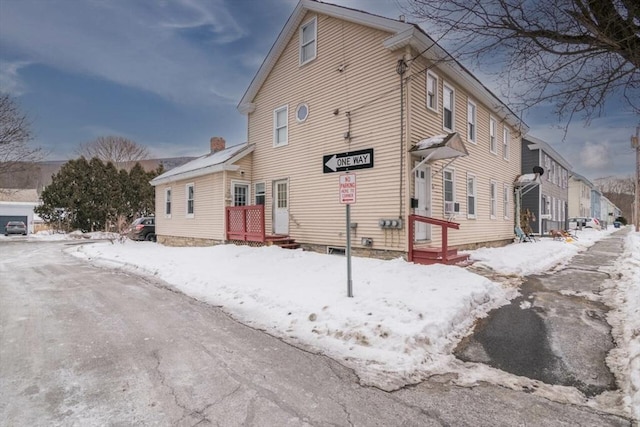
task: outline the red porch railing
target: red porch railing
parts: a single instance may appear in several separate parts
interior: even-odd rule
[[[265,220],[264,205],[254,205],[250,206],[242,206],[226,207],[226,240],[234,240],[258,242],[265,242],[266,238],[265,229]]]
[[[420,222],[440,226],[442,235],[441,244],[442,261],[446,264],[449,259],[448,242],[448,228],[459,229],[460,224],[444,220],[412,214],[408,218],[409,246],[408,261],[413,263],[414,259],[415,222]]]

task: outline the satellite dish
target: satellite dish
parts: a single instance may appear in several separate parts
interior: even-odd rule
[[[534,166],[533,168],[533,172],[537,174],[539,174],[539,176],[542,176],[544,173],[544,169],[540,166]]]

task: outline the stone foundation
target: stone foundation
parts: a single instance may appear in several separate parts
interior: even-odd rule
[[[181,247],[199,247],[212,246],[224,243],[224,242],[218,240],[201,238],[187,237],[171,236],[157,235],[157,242],[164,245],[168,246]]]

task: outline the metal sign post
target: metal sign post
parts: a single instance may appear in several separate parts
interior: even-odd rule
[[[339,193],[340,203],[345,204],[346,206],[346,246],[347,270],[347,297],[353,297],[352,284],[351,257],[351,228],[350,207],[351,203],[356,203],[356,175],[347,173],[347,174],[340,175],[339,184]]]

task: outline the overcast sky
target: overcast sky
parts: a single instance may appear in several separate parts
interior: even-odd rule
[[[231,146],[246,141],[246,117],[236,110],[237,104],[296,4],[296,0],[0,0],[0,90],[15,95],[32,120],[37,144],[48,150],[51,161],[72,158],[79,144],[104,135],[122,135],[150,148],[154,157],[195,156],[207,153],[210,136],[223,136]],[[550,143],[574,166],[574,170],[590,179],[611,175],[628,176],[635,170],[635,161],[629,140],[640,120],[613,100],[604,117],[593,120],[589,126],[575,119],[565,139],[556,117],[543,109],[523,113],[524,120],[531,128],[531,134]],[[397,0],[332,0],[331,2],[394,18],[403,13]],[[499,89],[478,70],[477,75],[499,95]]]

